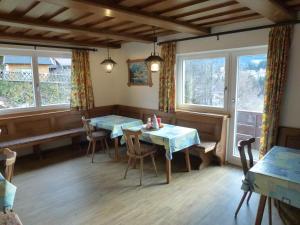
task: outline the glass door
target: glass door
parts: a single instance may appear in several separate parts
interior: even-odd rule
[[[231,163],[240,164],[239,153],[237,147],[238,142],[253,137],[257,140],[255,142],[252,146],[254,159],[257,162],[259,154],[258,154],[260,143],[260,139],[262,120],[262,116],[264,105],[264,89],[267,59],[266,49],[258,49],[260,50],[255,50],[243,52],[239,52],[233,55],[232,71],[235,75],[232,84],[232,88],[233,92],[231,96],[231,113],[232,117],[230,127],[230,142],[228,159]]]

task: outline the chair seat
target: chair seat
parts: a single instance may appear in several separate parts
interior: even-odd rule
[[[215,149],[217,143],[215,142],[206,141],[202,141],[199,145],[196,146],[205,151],[205,153],[206,153]]]
[[[93,140],[97,140],[105,138],[107,136],[107,132],[103,131],[94,131],[96,132],[92,132],[92,137],[87,136],[89,137],[86,138],[90,141]]]

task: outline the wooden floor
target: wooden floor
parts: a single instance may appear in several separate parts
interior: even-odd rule
[[[254,224],[258,200],[258,196],[254,194],[250,202],[249,206],[243,205],[237,219],[234,219],[234,212],[242,194],[240,189],[242,172],[239,168],[229,166],[221,167],[211,167],[202,171],[193,170],[189,173],[185,172],[184,155],[179,153],[172,162],[173,168],[173,179],[170,185],[165,185],[164,157],[159,153],[156,159],[160,176],[156,177],[149,160],[145,162],[144,185],[139,187],[139,175],[138,170],[129,170],[127,180],[122,179],[127,162],[114,162],[105,154],[101,152],[95,155],[95,163],[91,164],[89,158],[69,148],[64,148],[52,152],[46,153],[41,161],[37,160],[32,156],[18,159],[16,166],[16,175],[12,181],[18,186],[14,208],[25,225],[38,225],[43,224],[52,225],[75,225],[79,224],[94,225],[106,224],[113,225],[153,225],[157,224],[168,225],[185,225],[189,224],[210,225],[249,225]],[[282,225],[274,207],[273,214],[273,225]],[[263,224],[267,224],[267,218],[265,214]]]

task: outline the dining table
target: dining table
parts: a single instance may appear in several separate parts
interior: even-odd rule
[[[252,191],[261,195],[256,218],[255,225],[259,225],[261,224],[265,206],[267,198],[271,199],[275,199],[300,209],[300,150],[286,147],[273,146],[267,154],[252,167],[248,172],[246,176],[246,181],[242,185],[242,189],[245,191]]]
[[[171,178],[171,161],[173,157],[173,153],[176,152],[189,149],[189,147],[200,144],[200,140],[197,129],[179,126],[168,124],[161,124],[164,126],[159,129],[147,129],[145,124],[143,125],[139,125],[128,128],[126,128],[132,131],[137,131],[141,129],[142,133],[139,137],[140,140],[149,143],[158,145],[163,146],[165,150],[166,164],[166,182],[170,184]],[[189,162],[189,152],[185,151],[185,155],[188,169],[189,172],[191,169]],[[124,137],[122,138],[120,143],[125,143]]]
[[[119,137],[123,136],[122,128],[128,128],[140,125],[144,124],[142,123],[144,122],[140,119],[131,118],[123,116],[115,115],[107,115],[105,116],[91,118],[91,122],[90,124],[96,128],[99,129],[109,130],[110,132],[110,138],[114,140],[115,153],[114,157],[116,161],[120,161],[119,142]]]

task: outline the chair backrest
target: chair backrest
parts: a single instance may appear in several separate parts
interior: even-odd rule
[[[86,132],[86,135],[91,138],[92,136],[93,129],[94,129],[92,125],[90,124],[91,120],[90,119],[86,119],[83,115],[82,119],[83,125]]]
[[[242,165],[243,170],[244,174],[245,175],[246,175],[250,168],[254,166],[253,160],[252,147],[251,149],[252,143],[256,142],[255,141],[255,138],[249,138],[251,139],[239,141],[238,144],[238,148]],[[247,146],[247,151],[249,160],[249,164],[248,166],[247,159],[245,151],[245,146]]]
[[[0,154],[2,154],[6,156],[7,157],[5,162],[4,175],[6,180],[11,181],[13,176],[14,170],[14,166],[16,159],[17,153],[7,148],[3,148],[5,149],[0,149]]]
[[[122,129],[126,144],[127,148],[127,154],[130,156],[140,156],[142,152],[141,151],[140,143],[139,141],[139,137],[142,133],[141,130],[137,131],[133,131],[124,129]]]

